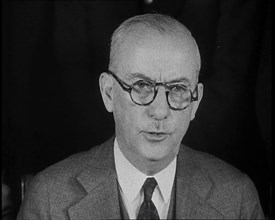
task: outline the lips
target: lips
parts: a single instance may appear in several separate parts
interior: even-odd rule
[[[142,133],[145,138],[146,139],[151,142],[159,142],[165,140],[169,135],[169,133],[163,132],[146,131],[142,132]]]

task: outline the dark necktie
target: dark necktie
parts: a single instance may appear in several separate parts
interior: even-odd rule
[[[159,219],[159,216],[156,208],[154,204],[151,199],[152,197],[152,195],[157,184],[156,180],[153,178],[147,178],[145,182],[142,187],[144,192],[144,200],[140,207],[139,213],[138,214],[137,219]]]

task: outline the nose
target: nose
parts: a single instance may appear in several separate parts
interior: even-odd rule
[[[162,120],[168,117],[170,113],[170,109],[168,104],[167,101],[165,90],[165,88],[164,87],[160,87],[159,86],[157,95],[154,100],[148,107],[148,116],[156,120]]]

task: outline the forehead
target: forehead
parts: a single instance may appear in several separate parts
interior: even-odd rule
[[[127,78],[141,74],[155,81],[165,81],[167,82],[184,78],[189,80],[190,84],[195,80],[198,69],[198,64],[199,60],[193,40],[185,36],[181,38],[177,36],[172,36],[165,34],[157,34],[147,33],[140,36],[129,36],[121,47],[121,51],[119,57],[118,71],[122,77]]]

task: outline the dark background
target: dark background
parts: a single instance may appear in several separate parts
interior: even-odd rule
[[[198,43],[202,58],[202,66],[200,80],[204,85],[204,96],[195,119],[191,124],[183,142],[196,149],[208,152],[223,159],[249,175],[257,187],[265,214],[271,216],[271,61],[271,0],[168,0],[140,1],[136,0],[120,1],[2,1],[2,140],[2,171],[5,170],[5,180],[11,187],[16,208],[20,203],[20,177],[24,174],[34,174],[50,165],[59,161],[76,152],[83,151],[103,142],[114,133],[113,117],[105,110],[101,97],[98,84],[98,76],[108,67],[110,36],[117,26],[126,19],[134,15],[155,11],[173,16],[188,27]]]

